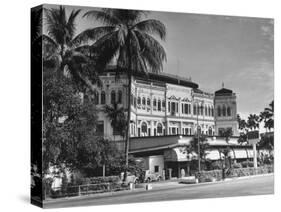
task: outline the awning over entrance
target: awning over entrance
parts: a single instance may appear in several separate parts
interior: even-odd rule
[[[206,156],[207,159],[212,160],[219,160],[220,158],[220,156],[219,151],[214,149],[215,150],[206,151],[207,155]]]
[[[195,153],[191,154],[188,154],[186,150],[186,147],[175,147],[177,148],[169,149],[164,151],[164,159],[165,161],[176,162],[190,161],[191,159],[195,157],[196,159],[197,155]]]
[[[186,150],[186,147],[174,147],[176,148],[169,149],[164,151],[164,157],[165,161],[177,162],[181,162],[195,160],[197,159],[197,155],[196,153],[188,154]],[[229,153],[229,154],[232,159],[239,159],[252,158],[253,156],[253,150],[247,149],[236,149],[232,150],[232,148]],[[224,156],[222,153],[220,159],[220,154],[218,150],[217,149],[213,149],[211,150],[206,151],[206,159],[213,160],[219,160],[224,158]]]

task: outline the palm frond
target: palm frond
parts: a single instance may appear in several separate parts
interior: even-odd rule
[[[65,8],[62,7],[62,6],[58,9],[53,8],[51,9],[46,9],[45,11],[47,30],[48,35],[53,39],[59,44],[64,44],[65,42],[66,30],[65,25],[66,27],[66,21]]]
[[[135,24],[140,21],[142,17],[147,15],[149,13],[148,11],[138,10],[119,9],[118,9],[106,9],[107,12],[112,14],[120,20],[119,22],[125,24],[123,25],[127,25],[131,26]]]
[[[148,67],[150,67],[151,71],[157,73],[163,70],[163,61],[166,61],[166,55],[165,50],[161,44],[155,39],[151,36],[145,33],[140,33],[142,32],[136,30],[134,31],[138,39],[140,46],[141,51],[141,55],[144,59]]]
[[[132,67],[130,68],[132,71],[146,73],[149,71],[144,60],[144,58],[141,53],[141,49],[138,38],[134,32],[135,31],[131,31],[130,35],[131,35],[130,43],[129,48],[130,46],[131,56],[131,63]]]
[[[84,31],[79,34],[72,40],[72,44],[76,46],[77,46],[90,40],[94,41],[109,33],[114,31],[115,27],[109,26],[100,26],[102,27],[91,28],[93,29],[88,29]]]
[[[153,19],[147,19],[149,20],[145,20],[138,23],[133,26],[132,29],[136,29],[143,32],[153,35],[157,35],[158,36],[163,40],[165,40],[166,36],[166,28],[164,24],[160,21]]]
[[[75,29],[76,31],[75,20],[77,16],[81,11],[80,9],[78,10],[72,10],[67,22],[66,27],[68,34],[68,39],[70,39],[66,42],[70,42],[72,39],[74,35]]]
[[[99,69],[103,69],[105,66],[109,64],[116,55],[119,48],[119,44],[117,39],[117,35],[118,36],[116,31],[113,32],[108,34],[107,34],[94,43],[91,47],[91,52],[96,55],[96,64],[98,64],[99,68]]]
[[[104,24],[111,26],[114,26],[119,24],[120,22],[120,20],[110,12],[110,9],[104,9],[100,11],[94,10],[89,11],[84,14],[83,17],[89,18],[93,18],[98,21],[99,21]]]

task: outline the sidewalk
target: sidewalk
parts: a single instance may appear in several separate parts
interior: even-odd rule
[[[210,184],[216,184],[223,183],[235,180],[241,180],[245,179],[252,178],[267,176],[274,175],[274,173],[269,173],[271,174],[256,175],[240,177],[232,178],[228,178],[223,181],[207,182],[195,184],[181,184],[179,183],[180,179],[163,181],[150,183],[153,189],[149,190],[144,189],[146,188],[147,183],[139,184],[136,189],[131,190],[127,190],[115,192],[109,192],[96,194],[84,195],[82,196],[68,197],[56,199],[50,199],[44,200],[44,204],[46,204],[56,202],[65,202],[70,201],[76,199],[99,199],[104,197],[115,196],[122,196],[127,195],[130,193],[139,193],[137,194],[156,191],[163,190],[175,189],[185,187],[189,187],[200,186]]]

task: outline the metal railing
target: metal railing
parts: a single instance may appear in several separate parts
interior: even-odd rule
[[[60,187],[54,187],[50,189],[50,193],[49,194],[45,194],[47,197],[56,198],[74,196],[79,196],[92,194],[110,192],[125,190],[126,190],[130,189],[128,185],[124,185],[120,183],[100,183],[96,184],[88,184],[72,186]]]

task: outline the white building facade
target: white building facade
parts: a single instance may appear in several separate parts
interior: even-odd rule
[[[229,100],[230,95],[223,96],[223,90],[220,96],[205,92],[199,89],[197,84],[188,79],[181,77],[161,73],[160,75],[152,74],[145,76],[133,76],[131,87],[131,112],[130,137],[158,136],[169,135],[195,135],[198,129],[204,135],[214,136],[219,134],[219,129],[232,127],[235,136],[238,133],[236,121],[236,97]],[[107,71],[100,75],[102,83],[102,87],[93,87],[96,101],[96,106],[99,111],[98,116],[97,133],[111,140],[123,140],[119,133],[114,130],[111,125],[111,121],[103,111],[104,105],[109,105],[118,104],[118,108],[122,107],[127,108],[128,100],[128,80],[125,74],[119,74],[116,78],[116,72],[112,71]],[[226,115],[231,114],[231,116],[222,116],[224,113],[224,105],[226,105]],[[218,115],[218,110],[221,106],[223,111]],[[219,108],[216,104],[220,105]]]

